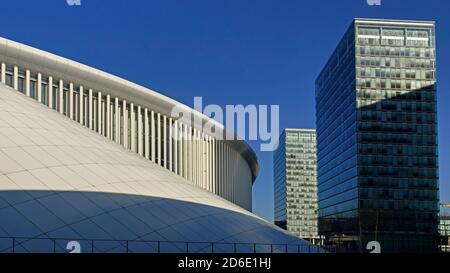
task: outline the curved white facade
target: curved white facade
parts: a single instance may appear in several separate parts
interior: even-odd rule
[[[58,112],[113,141],[205,189],[251,211],[252,202],[252,185],[259,172],[257,159],[252,149],[243,141],[223,141],[215,139],[212,135],[226,134],[222,125],[197,112],[192,109],[158,93],[115,76],[64,58],[6,39],[0,38],[1,82],[19,91]],[[203,130],[201,125],[183,124],[178,117],[171,117],[171,112],[174,107],[180,109],[205,123],[213,124],[214,134]],[[176,134],[178,141],[173,140]]]
[[[193,141],[184,140],[177,143],[172,142],[168,125],[178,122],[167,117],[166,109],[176,102],[158,94],[101,72],[49,54],[2,39],[0,45],[1,76],[0,97],[0,252],[67,252],[73,241],[81,246],[81,252],[316,252],[320,250],[307,242],[293,236],[249,212],[251,201],[251,186],[258,171],[256,158],[249,147],[241,141],[224,143],[179,124],[180,132],[198,137]]]

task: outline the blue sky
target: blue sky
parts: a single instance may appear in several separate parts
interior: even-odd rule
[[[449,102],[450,70],[449,0],[381,0],[383,5],[376,7],[367,5],[366,0],[313,1],[295,0],[166,0],[162,1],[138,0],[82,0],[81,7],[69,7],[64,0],[43,0],[39,1],[17,0],[2,4],[0,36],[27,44],[98,68],[151,88],[193,107],[193,96],[202,96],[204,104],[251,104],[280,105],[281,127],[315,127],[314,92],[314,80],[341,37],[354,17],[437,20],[439,101],[439,128],[441,199],[450,203],[450,167],[450,125],[446,119],[450,114]],[[254,187],[253,211],[271,221],[273,216],[272,153],[259,153],[259,143],[251,143],[257,151],[261,165],[261,173]]]

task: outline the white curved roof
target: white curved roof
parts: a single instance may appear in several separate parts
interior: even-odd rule
[[[96,243],[96,251],[117,250],[118,246],[111,242],[121,240],[144,241],[195,242],[231,243],[298,244],[309,248],[309,243],[294,237],[247,211],[217,196],[194,185],[183,178],[165,169],[53,111],[45,106],[0,83],[0,250],[10,251],[10,241],[1,238],[40,238],[44,240],[24,240],[15,248],[24,251],[48,251],[42,241],[49,239],[76,240],[89,245],[89,240],[107,240],[111,243]],[[180,252],[181,245],[171,247]],[[222,251],[226,251],[226,245],[222,245]],[[58,243],[57,248],[66,247]]]
[[[167,116],[171,116],[171,112],[174,107],[186,113],[191,113],[191,115],[204,123],[208,123],[215,126],[216,133],[225,135],[223,139],[231,139],[226,137],[227,133],[223,125],[197,111],[166,96],[147,88],[94,68],[51,53],[0,37],[0,54],[3,62],[20,67],[25,67],[30,70],[39,72],[45,75],[51,75],[56,79],[63,79],[97,91],[104,91],[108,93],[113,97],[117,97],[124,100],[130,101],[153,110]],[[239,140],[229,141],[229,145],[246,159],[253,173],[253,180],[255,180],[259,173],[259,165],[257,157],[253,150],[245,141]],[[198,124],[190,124],[195,127],[201,126]],[[196,128],[204,131],[206,128]]]

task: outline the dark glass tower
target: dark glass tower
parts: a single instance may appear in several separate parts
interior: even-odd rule
[[[389,20],[355,19],[316,81],[316,108],[318,163],[318,186],[319,232],[326,237],[329,243],[344,242],[352,247],[364,249],[368,241],[380,241],[383,252],[396,251],[436,251],[438,242],[438,215],[439,209],[436,90],[435,31],[434,22]]]

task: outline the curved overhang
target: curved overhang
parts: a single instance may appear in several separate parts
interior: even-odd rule
[[[99,91],[106,91],[111,95],[127,101],[139,102],[139,105],[146,107],[165,115],[170,116],[173,108],[176,107],[184,113],[189,113],[195,120],[201,120],[203,124],[207,123],[211,125],[215,128],[214,134],[226,136],[231,134],[226,130],[222,124],[191,108],[173,99],[147,88],[103,71],[68,59],[51,53],[0,37],[0,55],[4,58],[1,60],[13,66],[24,67],[34,71],[38,71],[44,75],[51,75],[56,79],[58,78],[81,85],[87,88]],[[225,140],[234,150],[241,154],[248,164],[252,172],[252,182],[254,182],[259,173],[259,165],[257,157],[252,148],[244,140]],[[199,123],[193,123],[194,128],[205,131]]]

